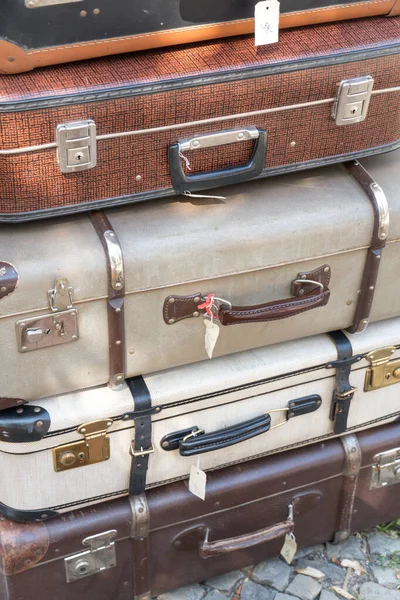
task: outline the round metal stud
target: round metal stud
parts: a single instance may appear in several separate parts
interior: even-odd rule
[[[6,286],[2,286],[0,290],[3,294],[4,293],[7,291],[7,287]]]
[[[34,407],[34,412],[37,413],[41,412],[41,408],[39,407]]]
[[[100,14],[100,9],[96,8],[93,10],[93,14],[96,15]]]
[[[324,270],[325,273],[327,273],[331,270],[330,269],[329,267],[325,267]]]
[[[294,147],[298,144],[297,143],[296,141],[292,141],[290,144],[291,147]]]
[[[122,287],[122,283],[121,282],[117,282],[116,284],[115,282],[115,287],[116,289],[120,289]]]
[[[298,293],[300,295],[298,296],[304,295],[305,291],[304,289],[300,289]]]
[[[168,302],[171,304],[175,303],[175,298],[171,297]]]
[[[200,312],[196,311],[193,313],[193,317],[199,317],[199,313]]]
[[[42,428],[44,424],[44,422],[40,420],[36,422],[36,427],[38,428]]]
[[[194,302],[196,303],[200,302],[200,296],[199,298],[198,296],[194,298]]]
[[[23,408],[19,408],[15,411],[19,414],[20,414],[24,412],[24,409]]]
[[[198,147],[200,145],[200,141],[198,140],[194,140],[192,143],[193,147]]]
[[[138,174],[139,175],[136,175],[135,179],[136,181],[140,181],[142,180],[142,176]]]
[[[400,379],[400,367],[399,367],[394,370],[393,375],[396,379]]]
[[[238,132],[237,139],[242,140],[244,137],[244,133],[240,132],[239,134]]]
[[[121,345],[121,341],[119,340],[118,340],[114,343],[117,345]]]
[[[87,15],[87,11],[83,10],[80,12],[80,16],[82,17],[86,17]]]
[[[171,324],[175,323],[175,319],[172,318],[168,320],[168,323]]]

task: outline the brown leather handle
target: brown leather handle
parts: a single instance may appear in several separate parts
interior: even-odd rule
[[[223,304],[219,307],[218,316],[221,325],[225,326],[243,323],[265,322],[287,318],[315,308],[323,306],[327,304],[330,296],[330,290],[325,284],[322,288],[318,286],[311,292],[300,297],[279,300],[260,305],[250,306],[235,306],[229,307]]]
[[[207,530],[205,539],[199,547],[199,553],[202,559],[206,559],[215,556],[249,548],[267,542],[274,540],[294,531],[294,521],[289,519],[280,523],[257,531],[252,533],[240,536],[221,540],[213,542],[208,541],[209,530]]]

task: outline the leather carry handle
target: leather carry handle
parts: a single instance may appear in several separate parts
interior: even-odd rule
[[[258,177],[262,172],[266,161],[267,143],[267,135],[265,130],[254,127],[244,128],[212,133],[178,141],[169,147],[169,167],[172,184],[174,189],[177,194],[189,193],[237,183]],[[209,172],[203,172],[191,175],[185,173],[182,166],[182,157],[188,165],[188,160],[184,155],[184,151],[194,150],[250,140],[255,140],[254,146],[250,160],[245,165]]]
[[[269,410],[266,414],[260,416],[233,426],[225,428],[206,434],[198,426],[168,434],[162,438],[161,443],[162,449],[168,451],[180,449],[179,450],[181,456],[192,456],[222,449],[252,438],[283,425],[291,418],[316,411],[321,405],[322,401],[319,395],[314,394],[294,400],[291,400],[286,407]],[[285,413],[285,418],[271,427],[271,413],[278,412]]]
[[[206,559],[240,550],[251,548],[257,545],[271,541],[293,532],[294,528],[294,522],[291,518],[287,520],[269,527],[244,535],[225,539],[213,542],[208,542],[209,532],[207,528],[205,539],[199,546],[199,553],[201,558]]]
[[[232,306],[230,301],[218,297],[214,294],[203,295],[199,292],[185,296],[172,295],[166,298],[163,305],[163,319],[166,324],[171,325],[187,318],[199,317],[201,313],[206,314],[214,319],[218,319],[223,326],[245,323],[265,322],[283,319],[294,316],[306,311],[326,305],[330,297],[329,285],[331,273],[330,266],[325,264],[312,271],[298,273],[297,277],[291,284],[291,291],[292,297],[286,299],[276,300],[263,304],[247,306]]]

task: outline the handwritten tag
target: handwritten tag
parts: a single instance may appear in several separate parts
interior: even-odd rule
[[[198,466],[192,465],[190,468],[189,487],[189,491],[196,496],[205,501],[206,487],[207,477],[205,472],[201,470]]]
[[[297,550],[297,545],[295,537],[293,533],[290,533],[285,536],[284,544],[280,552],[280,555],[289,566],[292,562]]]
[[[277,43],[279,40],[279,28],[280,6],[280,2],[277,0],[262,0],[255,5],[255,46]]]
[[[210,320],[206,318],[204,319],[205,331],[205,347],[207,354],[210,359],[212,358],[215,347],[220,331],[220,327],[216,323],[214,319]]]

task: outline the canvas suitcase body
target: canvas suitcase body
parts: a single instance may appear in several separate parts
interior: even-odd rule
[[[217,3],[207,0],[198,3],[194,0],[138,2],[133,4],[125,0],[114,2],[112,7],[104,0],[100,0],[91,6],[81,0],[3,0],[0,10],[0,73],[17,73],[37,67],[120,53],[250,33],[254,31],[254,8],[257,0],[235,1],[221,0]],[[362,1],[314,0],[310,3],[303,0],[285,0],[281,5],[280,27],[282,28],[379,15],[398,15],[400,10],[399,0],[374,0]]]
[[[235,38],[223,44],[209,43],[53,68],[2,80],[0,96],[1,127],[0,134],[0,165],[1,181],[0,220],[16,221],[200,191],[253,178],[313,167],[391,150],[400,146],[400,18],[375,18],[282,32],[279,44],[255,50],[252,38]]]
[[[0,232],[0,329],[1,349],[0,398],[2,407],[109,383],[113,387],[123,383],[124,379],[208,359],[205,347],[205,321],[209,293],[215,294],[212,315],[219,318],[220,332],[214,351],[214,357],[335,330],[363,331],[369,322],[400,316],[400,301],[396,277],[399,259],[400,220],[399,153],[395,152],[365,160],[371,178],[358,165],[339,166],[226,188],[221,192],[227,201],[165,201],[60,219],[44,224],[4,225]],[[384,186],[385,194],[374,179]]]
[[[12,408],[0,412],[0,478],[1,482],[0,513],[21,520],[40,520],[70,510],[129,494],[137,495],[152,487],[189,476],[191,466],[198,464],[206,471],[322,440],[351,431],[361,430],[398,419],[400,415],[398,372],[400,368],[400,318],[371,325],[362,336],[347,336],[341,332],[298,340],[132,379],[118,391],[103,387],[42,400],[24,407]]]
[[[205,502],[192,495],[184,482],[178,482],[149,491],[146,495],[116,500],[41,523],[21,524],[4,519],[0,521],[1,589],[4,597],[10,600],[25,598],[37,592],[43,600],[51,600],[56,592],[60,600],[96,600],[145,598],[261,561],[268,557],[277,556],[282,546],[285,533],[293,529],[299,547],[334,540],[344,540],[349,534],[398,517],[400,487],[394,474],[400,433],[399,423],[354,435],[322,443],[218,471],[209,474]],[[288,506],[293,505],[293,523],[288,518]]]

